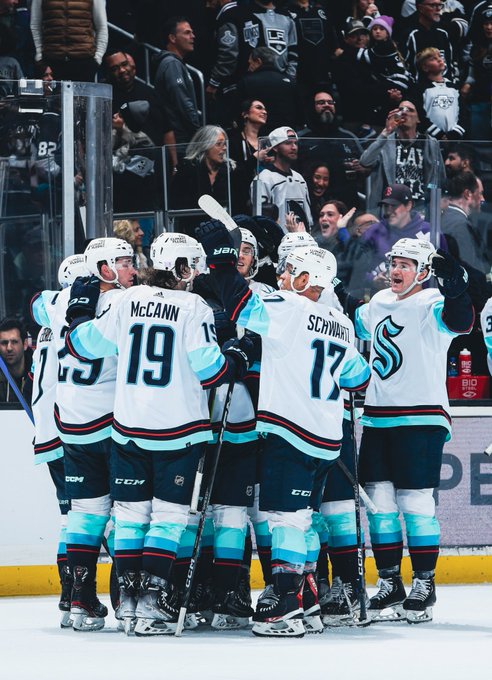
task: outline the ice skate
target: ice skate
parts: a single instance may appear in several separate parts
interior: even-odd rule
[[[323,624],[327,627],[339,627],[363,625],[368,625],[370,620],[360,621],[360,604],[358,594],[358,584],[355,582],[342,582],[340,577],[334,577],[332,584],[330,594],[325,600],[322,609],[322,618]]]
[[[321,609],[318,597],[318,588],[314,574],[310,573],[306,575],[303,590],[302,600],[304,612],[304,617],[303,621],[306,633],[322,633],[324,630],[323,624],[321,618]]]
[[[278,586],[268,586],[258,600],[256,611],[253,616],[254,623],[252,630],[254,635],[262,637],[303,637],[305,633],[303,621],[302,594],[303,579],[299,577],[292,581],[296,584],[286,592],[281,592]]]
[[[137,606],[135,612],[136,617],[135,632],[137,636],[171,635],[175,633],[178,619],[177,594],[171,585],[166,580],[142,571],[140,575],[140,591]]]
[[[68,564],[58,565],[61,588],[61,592],[58,607],[61,613],[60,626],[62,628],[71,628],[73,623],[70,612],[71,608],[71,595],[73,584],[73,579]]]
[[[94,579],[90,577],[88,568],[84,566],[75,566],[73,572],[73,584],[71,598],[71,606],[70,615],[73,621],[73,629],[79,631],[88,631],[99,630],[103,628],[105,624],[104,618],[108,615],[108,608],[100,602],[96,594],[96,583]]]
[[[137,572],[127,570],[118,578],[119,590],[119,597],[115,611],[115,618],[122,624],[125,634],[128,635],[135,629],[136,617],[135,612],[137,604],[140,579]]]
[[[405,590],[400,573],[387,573],[383,570],[377,583],[379,589],[376,595],[371,598],[368,610],[368,614],[372,622],[393,621],[404,621],[407,617],[402,605],[406,597]]]
[[[213,607],[213,619],[211,624],[212,628],[219,630],[233,630],[248,627],[250,618],[254,612],[248,599],[244,595],[239,588],[235,590],[216,592],[216,600]]]
[[[425,572],[415,572],[413,576],[411,592],[403,603],[403,608],[406,614],[406,619],[409,624],[414,624],[432,621],[433,616],[433,612],[432,608],[436,601],[434,574],[433,570]]]
[[[208,581],[198,583],[193,589],[188,610],[186,617],[188,620],[188,616],[193,616],[196,626],[201,625],[210,625],[213,619],[213,614],[212,609],[215,597],[211,581],[207,580]],[[185,628],[188,627],[185,618]]]

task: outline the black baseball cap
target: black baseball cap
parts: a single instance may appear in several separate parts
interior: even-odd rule
[[[396,205],[405,204],[412,200],[412,192],[405,184],[391,184],[385,189],[383,199],[379,203],[379,205],[385,204],[390,205]]]

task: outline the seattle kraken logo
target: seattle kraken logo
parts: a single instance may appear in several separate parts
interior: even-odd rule
[[[377,356],[372,363],[372,367],[382,380],[386,380],[399,370],[402,364],[402,355],[400,349],[393,343],[391,339],[399,335],[404,328],[394,323],[390,315],[379,323],[376,327],[374,335],[373,347]]]

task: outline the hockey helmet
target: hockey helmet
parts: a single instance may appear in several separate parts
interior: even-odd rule
[[[276,270],[277,275],[282,274],[285,269],[286,259],[291,252],[297,248],[305,246],[312,246],[316,247],[316,241],[308,232],[292,232],[284,235],[278,247],[278,262]]]
[[[390,263],[393,257],[399,257],[411,259],[416,262],[416,276],[427,270],[427,274],[425,278],[419,280],[419,283],[422,283],[430,278],[431,274],[431,269],[432,259],[437,252],[429,240],[423,239],[402,238],[393,245],[391,250],[386,256]]]
[[[94,239],[88,244],[84,252],[86,265],[90,275],[95,275],[102,281],[109,283],[117,283],[118,277],[116,266],[116,261],[120,258],[129,258],[133,259],[134,253],[132,246],[127,242],[122,239],[111,237],[104,237]],[[99,269],[99,264],[106,262],[108,266],[114,275],[113,279],[109,281],[105,280],[102,276]]]
[[[89,276],[90,273],[87,267],[84,254],[74,254],[64,259],[60,265],[58,271],[58,282],[61,288],[66,288],[72,285],[72,284],[77,277]]]
[[[258,243],[256,238],[250,230],[242,227],[239,228],[241,235],[241,243],[247,244],[251,246],[253,250],[253,258],[251,266],[249,271],[245,278],[249,279],[253,279],[258,272],[259,264],[259,260]]]
[[[156,238],[151,245],[150,254],[154,269],[164,271],[170,271],[179,279],[186,282],[192,279],[196,270],[199,274],[206,270],[205,260],[205,253],[201,244],[194,238],[184,234],[178,233],[163,233]],[[176,263],[178,259],[183,259],[186,267],[190,269],[190,277],[184,278],[180,273],[176,271]]]
[[[318,286],[327,289],[331,289],[333,279],[337,273],[337,263],[335,257],[330,251],[313,246],[305,246],[294,250],[286,257],[286,267],[290,265],[290,271],[291,277],[296,278],[304,272],[309,273],[309,281],[306,287],[302,290],[292,289],[296,292],[301,293],[309,287]]]

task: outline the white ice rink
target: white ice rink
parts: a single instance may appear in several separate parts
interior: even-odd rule
[[[206,629],[184,633],[181,639],[169,637],[149,639],[126,637],[117,631],[110,612],[106,629],[99,632],[79,633],[58,628],[57,598],[53,597],[23,598],[0,598],[0,679],[5,680],[222,680],[387,680],[485,680],[492,677],[492,585],[469,585],[465,586],[439,586],[433,623],[410,626],[406,623],[390,624],[374,624],[366,628],[333,630],[298,640],[257,639],[248,631],[220,633]]]

